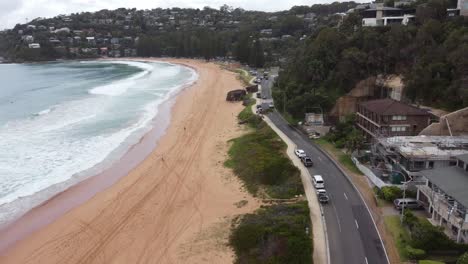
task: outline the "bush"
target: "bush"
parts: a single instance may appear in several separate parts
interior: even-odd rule
[[[299,194],[303,194],[303,189],[299,171],[284,153],[286,145],[265,122],[261,122],[254,131],[238,138],[232,140],[233,144],[229,150],[229,158],[226,162],[225,165],[233,169],[234,172],[243,182],[248,191],[254,195],[260,190],[265,190],[268,195],[273,198],[291,198]]]
[[[418,260],[423,258],[426,256],[426,252],[424,250],[411,247],[412,246],[407,245],[405,248],[405,253],[408,258],[414,260]]]
[[[420,248],[428,252],[438,250],[452,250],[456,249],[457,243],[447,237],[447,236],[443,231],[443,227],[434,226],[428,221],[424,219],[419,219],[410,228],[412,240],[410,245],[416,248]]]
[[[393,202],[394,200],[399,198],[402,197],[403,191],[399,188],[395,186],[386,186],[382,187],[379,193],[379,198],[389,202]]]
[[[242,217],[238,226],[233,229],[229,242],[236,254],[236,259],[235,263],[290,263],[295,264],[308,263],[312,263],[312,240],[310,235],[305,232],[306,227],[312,231],[307,202],[298,202],[293,204],[281,204],[263,207],[259,209],[252,214],[247,214]]]
[[[468,252],[465,252],[464,254],[460,256],[456,263],[457,264],[468,264]]]

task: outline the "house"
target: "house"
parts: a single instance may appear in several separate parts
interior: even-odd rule
[[[100,50],[100,55],[103,56],[108,56],[108,48],[106,47],[101,47]]]
[[[431,214],[430,222],[435,225],[444,227],[446,234],[453,239],[460,243],[468,243],[468,193],[467,189],[468,185],[468,154],[464,154],[456,157],[455,163],[453,166],[430,170],[421,171],[420,174],[425,180],[425,184],[417,186],[417,198],[424,206],[427,212]]]
[[[272,29],[262,29],[261,31],[260,29],[260,34],[271,35],[273,31]]]
[[[62,33],[66,34],[70,33],[70,29],[66,27],[58,29],[57,28],[54,32],[55,34],[59,34]]]
[[[38,43],[32,43],[27,46],[30,48],[35,49],[40,48],[40,44]]]
[[[376,143],[372,146],[372,151],[371,164],[376,167],[386,170],[399,172],[398,177],[406,177],[409,181],[411,178],[414,183],[421,183],[421,178],[419,172],[425,170],[438,169],[456,165],[457,162],[455,157],[461,155],[468,154],[468,136],[456,136],[452,137],[442,136],[398,136],[400,137],[379,138]]]
[[[412,22],[415,18],[414,14],[416,10],[407,9],[409,10],[392,7],[385,7],[382,2],[381,4],[375,4],[372,8],[361,10],[361,16],[363,17],[362,22],[362,26],[385,26],[393,24],[400,24],[407,25],[411,20]]]
[[[86,39],[89,45],[95,45],[96,44],[95,37],[86,37]]]
[[[228,101],[242,101],[242,100],[247,93],[246,91],[242,89],[237,89],[239,90],[233,90],[228,92],[226,99]]]
[[[31,35],[24,35],[20,38],[26,43],[33,43],[34,41],[34,37]]]
[[[34,30],[36,29],[36,26],[34,25],[27,25],[27,29]]]
[[[112,43],[110,44],[119,44],[119,40],[120,42],[119,38],[113,37],[115,38],[111,38],[110,42]]]
[[[461,11],[460,12],[459,14],[462,16],[468,16],[468,0],[458,0],[457,5],[457,9]]]
[[[410,105],[389,98],[383,99],[373,100],[359,103],[358,106],[356,123],[357,127],[363,131],[367,138],[402,136],[415,136],[430,124],[432,115],[426,111],[414,106]]]

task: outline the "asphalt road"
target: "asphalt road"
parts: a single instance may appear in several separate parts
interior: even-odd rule
[[[362,199],[359,194],[346,177],[332,162],[329,158],[325,155],[303,134],[290,127],[277,111],[273,111],[267,115],[277,127],[281,130],[300,148],[304,150],[313,160],[314,166],[308,169],[311,175],[322,175],[330,200],[328,204],[323,205],[324,218],[326,223],[329,246],[331,264],[386,264],[388,261],[384,248],[372,219]],[[268,97],[262,104],[262,108],[266,110],[271,98],[271,91],[272,81],[270,77],[270,80],[263,80],[261,84],[262,90],[262,96]]]

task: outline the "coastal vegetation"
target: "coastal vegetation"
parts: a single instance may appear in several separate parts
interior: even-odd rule
[[[250,263],[254,264],[267,263],[285,263],[298,264],[313,263],[312,256],[312,239],[309,209],[306,201],[293,203],[264,206],[253,213],[244,215],[239,218],[237,222],[233,223],[234,227],[229,241],[236,254],[236,259],[235,263]]]
[[[302,118],[308,107],[321,107],[325,112],[332,108],[337,98],[349,92],[360,81],[372,76],[396,74],[402,76],[405,86],[404,95],[413,102],[453,110],[468,106],[468,96],[466,92],[468,45],[468,26],[468,20],[463,17],[448,17],[445,10],[451,6],[446,0],[430,0],[416,2],[416,21],[406,26],[397,24],[385,27],[362,27],[361,18],[356,12],[346,16],[339,27],[325,27],[307,39],[295,52],[291,57],[288,64],[280,74],[273,93],[279,109],[283,108],[283,96],[286,96],[286,111],[296,118]]]
[[[406,210],[405,213],[402,224],[399,216],[385,216],[385,224],[396,242],[396,244],[400,257],[402,261],[411,260],[419,260],[423,259],[434,260],[440,260],[454,262],[468,249],[466,244],[459,244],[450,239],[443,231],[443,227],[434,226],[426,219],[415,216],[410,210]]]
[[[254,115],[248,120],[252,120],[249,123],[251,127],[256,126],[248,133],[238,138],[231,140],[231,147],[228,152],[229,158],[225,163],[226,166],[232,168],[234,172],[243,182],[247,190],[253,195],[281,199],[288,199],[304,193],[299,171],[292,163],[285,154],[286,145],[266,123],[260,120]],[[248,115],[244,112],[239,115]]]

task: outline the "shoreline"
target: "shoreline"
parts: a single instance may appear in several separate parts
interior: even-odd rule
[[[72,176],[67,180],[50,186],[31,195],[23,197],[9,203],[1,205],[0,208],[8,209],[13,207],[22,206],[31,202],[36,204],[31,208],[27,209],[6,222],[0,223],[0,237],[5,237],[4,233],[15,226],[20,222],[23,217],[28,218],[28,215],[35,215],[40,217],[41,213],[31,212],[45,206],[51,201],[63,199],[60,195],[64,195],[66,200],[72,204],[66,204],[62,201],[60,205],[54,205],[62,208],[55,213],[56,216],[46,221],[40,221],[28,230],[33,231],[49,223],[62,214],[83,203],[98,192],[107,188],[127,174],[147,157],[154,149],[157,145],[158,141],[165,133],[171,121],[172,108],[176,101],[178,96],[197,83],[198,73],[195,68],[181,64],[178,65],[191,69],[193,73],[192,77],[184,84],[168,93],[162,103],[156,107],[157,113],[151,120],[146,129],[142,134],[137,136],[131,135],[127,138],[128,144],[124,142],[115,149],[102,161]],[[77,186],[81,184],[88,185],[93,190],[85,195],[80,195],[76,198],[66,199],[71,194],[65,194],[65,192],[71,191],[75,188],[82,189]],[[15,238],[10,241],[0,240],[0,255],[7,249],[9,245],[25,236],[24,231],[20,234],[17,233],[13,236],[6,236]],[[174,65],[174,63],[167,62],[160,60],[146,60]],[[145,61],[145,59],[134,58],[127,61]],[[120,59],[113,59],[110,61],[125,61]],[[41,199],[39,203],[33,202]],[[126,166],[118,165],[120,164],[127,164]],[[56,193],[49,196],[48,193]],[[101,186],[99,189],[95,186]],[[46,198],[42,197],[50,196]]]
[[[5,239],[0,239],[0,256],[17,242],[26,237],[35,231],[51,223],[58,218],[74,208],[84,203],[100,192],[105,190],[110,187],[136,167],[147,158],[157,146],[159,140],[166,132],[171,120],[172,109],[177,99],[186,89],[190,89],[197,81],[197,79],[189,84],[183,85],[158,107],[158,114],[152,119],[151,124],[152,128],[143,134],[138,141],[130,145],[126,151],[117,159],[111,160],[106,159],[92,167],[82,172],[98,170],[96,173],[91,173],[78,182],[60,191],[36,206],[30,209],[25,213],[1,226],[0,224],[0,237]],[[56,186],[53,185],[31,196],[19,199],[32,199],[38,194]],[[105,167],[100,170],[96,168],[103,166]],[[158,122],[161,126],[154,126]]]
[[[199,71],[202,65],[208,67],[219,67],[214,65],[191,60],[160,58],[156,59],[140,58],[132,58],[133,61],[158,61],[176,64],[191,68],[199,74],[199,78],[188,87],[182,88],[170,99],[161,105],[161,111],[168,111],[170,115],[167,121],[168,126],[163,130],[159,140],[156,132],[155,126],[141,138],[138,143],[130,147],[126,154],[102,172],[83,181],[54,196],[41,205],[33,209],[4,229],[0,231],[0,237],[9,238],[0,240],[0,253],[8,263],[12,255],[16,261],[27,253],[18,253],[18,248],[25,248],[33,249],[43,243],[37,241],[38,233],[54,233],[58,230],[53,225],[59,225],[55,222],[67,222],[67,220],[62,220],[85,206],[96,207],[88,203],[101,204],[109,204],[108,200],[103,199],[97,196],[105,196],[114,189],[118,189],[120,185],[134,174],[150,160],[164,163],[163,152],[159,151],[159,143],[167,137],[171,137],[175,125],[180,135],[180,121],[184,122],[187,117],[180,120],[179,108],[183,101],[190,101],[199,91],[203,85]],[[249,197],[252,201],[251,205],[237,211],[249,211],[258,205]],[[246,197],[245,193],[236,193],[237,198]],[[236,111],[240,111],[242,107],[229,106],[231,110],[237,108]],[[86,216],[92,216],[94,212],[87,210]],[[153,170],[144,171],[158,174],[158,170]],[[235,188],[239,189],[239,183],[235,183]],[[188,220],[194,218],[192,214]],[[48,228],[55,231],[48,232]],[[162,178],[157,184],[161,184]]]

